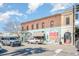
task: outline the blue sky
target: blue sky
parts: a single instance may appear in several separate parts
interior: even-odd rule
[[[59,3],[58,4],[52,3],[0,3],[0,32],[5,30],[2,28],[5,26],[5,22],[6,24],[9,20],[13,20],[16,21],[16,20],[20,22],[21,24],[23,22],[32,20],[44,17],[52,15],[56,13],[60,13],[67,9],[73,8],[72,7],[73,4],[69,4],[68,2],[67,4],[61,3],[63,4]]]

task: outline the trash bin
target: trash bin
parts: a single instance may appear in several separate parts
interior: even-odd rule
[[[63,42],[59,42],[60,46],[62,43]]]

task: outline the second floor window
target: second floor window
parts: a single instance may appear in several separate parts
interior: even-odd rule
[[[50,27],[53,27],[54,25],[54,21],[50,21]]]
[[[42,28],[44,28],[44,22],[42,22]]]
[[[39,28],[37,23],[36,26],[37,30]]]
[[[70,23],[70,18],[68,17],[66,17],[66,25],[69,25]]]
[[[22,30],[23,32],[24,28],[22,25]]]
[[[32,29],[34,29],[34,25],[32,23]]]
[[[26,29],[29,30],[28,26],[27,25]]]

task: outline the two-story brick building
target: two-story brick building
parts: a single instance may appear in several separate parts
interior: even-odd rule
[[[28,32],[32,34],[29,35],[35,37],[42,39],[44,39],[44,42],[48,44],[59,44],[61,42],[63,44],[71,44],[71,46],[74,42],[73,35],[74,30],[74,26],[73,11],[72,10],[68,10],[66,11],[62,12],[64,13],[57,14],[50,16],[38,19],[26,22],[25,22],[21,24],[22,28],[22,37],[23,41],[27,41],[25,40],[29,39],[27,35]]]

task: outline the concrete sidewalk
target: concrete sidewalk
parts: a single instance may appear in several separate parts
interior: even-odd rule
[[[75,56],[78,55],[78,53],[76,49],[75,46],[72,45],[42,45],[40,44],[40,45],[39,44],[26,44],[26,43],[24,44],[25,46],[29,47],[29,46],[31,47],[34,48],[34,47],[37,47],[38,48],[39,47],[47,49],[48,51],[45,52],[40,54],[34,54],[34,55],[37,55],[38,56],[38,55],[47,55],[48,56],[54,55],[55,56],[55,55],[60,55],[60,56]],[[58,51],[57,53],[56,51]],[[33,54],[32,55],[33,55]]]

